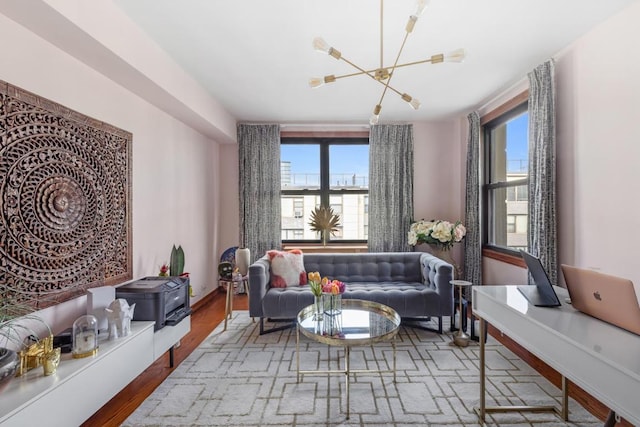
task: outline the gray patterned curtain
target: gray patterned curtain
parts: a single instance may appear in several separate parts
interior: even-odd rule
[[[368,248],[370,252],[405,252],[411,250],[407,237],[413,214],[413,125],[376,125],[371,128],[370,139],[369,202],[369,221]]]
[[[528,105],[529,113],[529,180],[528,189],[529,223],[528,249],[530,253],[538,256],[547,272],[551,283],[557,284],[556,207],[556,166],[555,147],[556,143],[555,126],[554,62],[550,60],[536,67],[528,76],[530,85]]]
[[[464,242],[464,272],[465,280],[477,285],[482,283],[482,273],[481,269],[482,259],[480,217],[480,171],[479,167],[480,151],[480,118],[478,112],[474,112],[468,115],[469,127],[466,166],[465,223],[467,233]]]
[[[279,125],[259,125],[239,124],[237,128],[239,149],[240,245],[250,249],[251,257],[251,262],[263,256],[268,250],[281,248],[281,209],[280,192],[281,188],[280,165],[280,134]]]

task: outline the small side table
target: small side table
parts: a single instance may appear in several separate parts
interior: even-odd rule
[[[225,318],[223,331],[226,331],[227,327],[228,320],[231,318],[233,309],[233,299],[234,289],[237,287],[243,286],[248,296],[249,296],[249,288],[248,275],[244,275],[241,279],[220,279],[219,282],[221,285],[226,286]]]
[[[469,344],[470,336],[466,332],[464,327],[463,329],[463,316],[467,317],[466,316],[466,312],[463,311],[463,292],[464,288],[474,286],[472,282],[461,280],[453,280],[449,282],[453,285],[458,287],[459,291],[459,322],[460,326],[457,332],[454,333],[453,338],[452,344],[461,347],[467,347]]]

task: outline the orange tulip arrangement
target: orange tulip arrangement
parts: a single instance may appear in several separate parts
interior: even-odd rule
[[[310,286],[310,288],[314,296],[319,297],[321,296],[323,291],[322,288],[322,280],[318,271],[314,272],[309,272],[308,275],[308,282]]]
[[[343,294],[345,290],[345,284],[340,281],[335,279],[331,281],[326,277],[322,279],[322,289],[323,293],[329,293],[333,295]]]
[[[319,298],[322,296],[324,301],[322,305],[326,314],[338,314],[341,310],[341,297],[345,290],[345,284],[337,279],[331,280],[326,277],[321,277],[318,271],[314,272],[309,272],[307,276],[309,285],[312,292],[316,299],[316,304],[319,313],[323,310],[320,306]]]
[[[323,292],[335,295],[344,293],[345,289],[345,284],[337,279],[331,280],[329,278],[320,276],[319,272],[309,272],[307,276],[309,285],[312,292],[315,296],[321,296]]]

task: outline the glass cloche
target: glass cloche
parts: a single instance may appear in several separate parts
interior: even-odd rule
[[[72,337],[73,341],[72,354],[73,358],[81,358],[95,355],[98,350],[98,321],[96,317],[92,315],[82,315],[73,324]]]

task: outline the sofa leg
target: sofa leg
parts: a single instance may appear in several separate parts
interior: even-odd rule
[[[418,318],[412,317],[407,318],[407,317],[402,318],[402,325],[405,326],[435,332],[439,334],[443,334],[443,329],[442,316],[437,316],[438,328],[434,328],[425,326],[417,322],[422,322],[430,320],[435,317]]]
[[[285,324],[284,325],[275,327],[268,329],[265,330],[264,325],[264,318],[260,316],[260,335],[262,335],[270,333],[284,330],[289,329],[295,327],[295,321],[288,319],[278,320],[278,322],[285,322]]]

